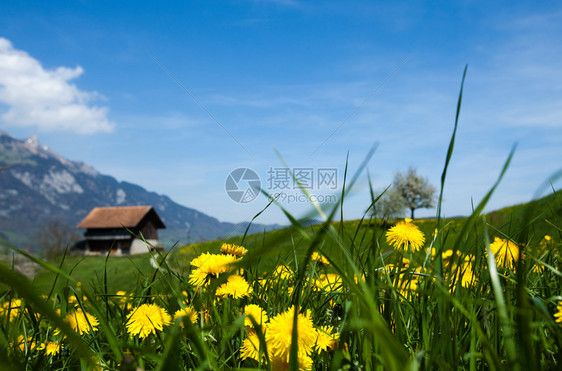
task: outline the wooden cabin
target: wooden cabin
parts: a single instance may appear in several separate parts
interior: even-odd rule
[[[150,248],[162,248],[158,244],[158,229],[162,229],[166,227],[152,206],[122,206],[120,207],[95,207],[77,226],[77,228],[85,228],[85,244],[86,254],[106,254],[110,249],[114,255],[147,253]]]

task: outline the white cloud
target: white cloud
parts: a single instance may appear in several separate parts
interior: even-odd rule
[[[41,63],[24,51],[15,49],[9,40],[0,37],[0,102],[6,105],[8,109],[0,114],[0,121],[10,126],[33,126],[43,130],[60,130],[86,134],[98,132],[111,132],[115,125],[107,119],[108,107],[91,105],[90,102],[101,97],[98,93],[82,91],[68,81],[78,78],[85,71],[79,66],[73,68],[61,67],[51,70],[44,69]]]

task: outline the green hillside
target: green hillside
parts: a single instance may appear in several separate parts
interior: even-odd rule
[[[508,207],[486,214],[478,220],[476,227],[479,236],[486,227],[492,241],[495,236],[508,237],[519,242],[530,242],[522,240],[521,232],[524,226],[530,227],[527,239],[540,240],[546,235],[562,237],[562,233],[559,228],[562,224],[562,195],[552,194],[538,200]],[[294,261],[294,256],[300,257],[304,254],[308,245],[306,239],[298,228],[292,227],[244,237],[239,236],[224,240],[207,241],[178,248],[174,256],[187,270],[189,261],[200,253],[205,251],[218,252],[223,242],[243,245],[261,259],[260,266],[265,269],[273,267],[279,263]],[[385,231],[398,220],[384,222],[379,219],[366,219],[332,223],[340,236],[342,242],[352,251],[374,250],[379,248],[383,251],[390,249],[384,238]],[[443,250],[452,249],[468,217],[443,219],[439,222],[442,228],[438,236],[443,244]],[[413,221],[425,235],[426,239],[430,239],[436,227],[436,219],[417,219]],[[338,244],[332,238],[324,238],[321,245],[322,252],[327,255],[337,254],[333,258],[338,259]],[[318,224],[303,228],[311,236],[315,235],[322,226]]]
[[[233,237],[225,240],[213,240],[175,248],[166,259],[174,271],[184,276],[189,273],[191,259],[203,252],[218,252],[223,242],[244,245],[250,252],[245,260],[247,265],[258,265],[261,273],[267,272],[280,264],[293,265],[296,257],[301,259],[311,242],[304,235],[315,236],[322,227],[318,224],[300,229],[294,226],[264,233]],[[551,235],[555,240],[562,241],[562,195],[552,194],[536,201],[508,207],[486,214],[477,221],[474,233],[470,234],[471,238],[482,238],[484,227],[488,230],[490,240],[497,236],[510,238],[518,242],[524,242],[520,237],[522,226],[529,225],[528,241],[539,241],[546,235]],[[107,272],[108,291],[129,290],[136,286],[138,281],[151,279],[154,270],[150,265],[148,254],[128,257],[110,257],[105,266],[105,257],[90,256],[86,257],[71,256],[66,258],[62,267],[64,272],[72,272],[72,276],[87,286],[88,282],[103,283],[104,272]],[[366,219],[332,223],[339,236],[341,245],[331,236],[324,237],[318,248],[322,253],[337,261],[344,259],[341,244],[353,255],[377,252],[379,254],[391,250],[385,239],[385,232],[395,221],[384,223],[380,220]],[[468,218],[457,218],[441,219],[438,236],[444,251],[452,248]],[[436,225],[436,219],[417,219],[413,221],[426,236],[426,246],[430,244]],[[52,272],[40,271],[34,281],[41,293],[50,290],[55,276]],[[474,241],[463,241],[459,248],[468,253]],[[56,286],[60,288],[66,284],[60,279]]]

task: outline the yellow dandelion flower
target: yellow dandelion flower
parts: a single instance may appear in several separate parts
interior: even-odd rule
[[[414,251],[420,250],[425,241],[424,235],[417,226],[411,223],[411,219],[406,218],[404,222],[400,222],[389,229],[386,233],[386,239],[388,244],[394,248],[406,251],[410,248]]]
[[[289,361],[293,327],[294,307],[291,307],[285,312],[279,314],[272,318],[267,325],[265,337],[268,349],[271,356],[287,362]],[[316,332],[308,312],[306,315],[302,314],[298,314],[297,326],[298,359],[303,359],[311,354],[313,348],[316,342]]]
[[[359,280],[360,281],[366,282],[366,278],[365,274],[361,274],[361,276],[360,277],[355,274],[354,276],[354,280],[355,284],[359,284]]]
[[[293,276],[293,272],[291,268],[285,265],[279,265],[281,266],[277,266],[273,274],[274,277],[279,280],[290,280]]]
[[[124,309],[129,310],[133,307],[131,301],[133,297],[133,293],[128,293],[124,291],[117,291],[114,297],[114,300],[118,303],[124,307]]]
[[[461,281],[461,285],[466,288],[470,287],[473,283],[474,283],[475,279],[474,273],[470,264],[466,264],[462,269],[463,270],[459,270],[460,274],[462,274]]]
[[[511,241],[495,237],[494,242],[490,244],[490,248],[493,253],[495,257],[496,263],[499,266],[512,269],[515,268],[515,263],[519,257],[519,247]]]
[[[22,304],[22,300],[20,299],[11,299],[11,300],[4,303],[3,304],[1,308],[0,306],[0,316],[8,316],[9,314],[9,321],[11,321],[18,317],[21,311]]]
[[[234,268],[231,266],[239,260],[235,255],[225,255],[204,253],[192,260],[191,265],[197,267],[190,275],[189,282],[196,286],[207,286],[212,278],[217,278],[220,274],[229,272]]]
[[[71,295],[68,299],[68,304],[71,305],[76,306],[74,307],[79,306],[79,299],[76,295]],[[85,297],[81,297],[80,300],[82,303],[88,298]]]
[[[402,293],[406,291],[416,291],[419,283],[419,276],[412,275],[410,279],[408,281],[405,277],[401,280],[401,284],[400,286],[402,290]]]
[[[197,323],[198,316],[197,311],[196,311],[190,306],[186,306],[185,308],[177,310],[174,314],[174,321],[178,319],[179,318],[188,317],[192,324],[193,323]],[[180,322],[180,326],[183,327],[183,322]]]
[[[323,264],[325,265],[329,265],[329,261],[322,255],[317,252],[314,252],[311,257],[311,261],[315,261],[321,265]]]
[[[242,246],[232,244],[224,243],[222,244],[220,251],[224,254],[228,254],[233,255],[239,257],[244,256],[248,251],[247,249]]]
[[[451,250],[447,250],[442,253],[442,258],[444,259],[448,259],[453,256],[453,251]]]
[[[385,274],[389,274],[394,273],[397,269],[397,267],[393,264],[388,264],[383,267],[382,268],[382,272]]]
[[[92,315],[83,311],[80,307],[73,312],[66,315],[65,320],[69,323],[73,330],[77,332],[81,335],[85,333],[89,333],[91,331],[97,331],[97,327],[99,324],[98,320]]]
[[[250,358],[259,361],[260,359],[260,343],[256,331],[252,331],[248,333],[248,336],[243,341],[242,345],[240,349],[241,355],[241,359],[244,360],[247,358]],[[262,356],[263,359],[263,353]]]
[[[60,343],[56,342],[48,342],[45,346],[45,351],[46,355],[55,355],[60,353],[60,349],[61,349]]]
[[[410,295],[413,295],[417,289],[419,282],[419,275],[414,275],[410,273],[403,273],[405,274],[400,274],[394,283],[396,289],[401,295],[400,299],[406,298]]]
[[[548,241],[546,242],[551,241],[552,238],[550,237],[552,236],[546,235],[544,236],[544,240]]]
[[[342,278],[338,274],[331,273],[319,275],[319,278],[314,280],[313,287],[319,290],[328,291],[336,291],[342,288],[343,282]]]
[[[382,268],[383,273],[394,273],[399,271],[403,271],[405,269],[409,268],[410,264],[409,260],[405,258],[403,258],[401,264],[397,265],[391,263]]]
[[[121,303],[125,303],[130,295],[130,294],[126,293],[128,292],[122,291],[117,291],[115,295],[115,299]]]
[[[531,272],[536,273],[543,273],[544,271],[544,266],[540,264],[534,264],[531,270]]]
[[[31,351],[36,350],[37,346],[36,342],[30,337],[25,338],[23,335],[19,335],[16,341],[16,344],[20,351],[25,352],[26,350]],[[12,344],[11,343],[12,347],[14,346],[13,342]]]
[[[283,358],[272,356],[270,359],[272,370],[279,371],[289,371],[289,365],[290,365],[289,361]],[[302,357],[300,355],[298,358],[298,369],[307,371],[312,370],[313,362],[310,356],[307,355]]]
[[[455,274],[451,280],[451,283],[454,282],[454,286],[451,287],[449,291],[452,293],[454,293],[458,282],[460,281],[462,287],[469,288],[474,283],[476,279],[470,263],[466,262],[457,269]]]
[[[210,277],[208,273],[204,270],[198,269],[194,269],[191,273],[189,277],[189,283],[194,285],[198,287],[206,287],[209,283],[211,278]]]
[[[557,307],[558,312],[554,314],[554,316],[556,319],[554,320],[562,325],[562,301],[559,301]]]
[[[319,352],[328,350],[329,349],[335,350],[337,348],[339,337],[339,333],[335,332],[333,326],[323,326],[316,330],[317,332],[316,348],[317,348]]]
[[[295,291],[295,287],[293,286],[288,286],[285,292],[286,292],[287,296],[289,296],[293,295],[294,291]],[[305,286],[301,287],[301,296],[303,296],[305,292]]]
[[[230,296],[235,299],[249,296],[253,291],[253,290],[247,282],[242,276],[236,275],[230,275],[225,283],[216,289],[216,295],[223,297]]]
[[[445,260],[446,260],[452,257],[453,253],[453,251],[451,250],[444,250],[446,251],[442,251],[442,259]],[[437,255],[437,250],[434,248],[431,249],[431,254],[434,259]]]
[[[246,317],[244,322],[246,327],[254,328],[254,327],[249,317],[252,316],[255,321],[258,325],[262,325],[268,321],[268,317],[266,312],[259,306],[254,304],[252,304],[245,306],[243,313]]]
[[[138,335],[140,339],[147,337],[150,333],[155,334],[156,330],[161,331],[163,330],[163,326],[168,326],[171,322],[171,318],[165,309],[155,304],[142,304],[142,305],[134,309],[133,313],[129,316],[126,324],[127,330],[131,336]]]
[[[213,254],[206,252],[207,253],[203,253],[197,257],[191,260],[190,265],[194,266],[195,267],[200,267],[203,263],[212,258]]]

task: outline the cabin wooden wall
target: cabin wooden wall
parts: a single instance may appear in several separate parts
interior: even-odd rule
[[[157,240],[158,238],[158,232],[152,220],[148,220],[141,226],[140,231],[145,239]]]
[[[106,252],[111,249],[111,250],[116,251],[121,248],[122,253],[128,253],[131,247],[132,239],[122,240],[124,239],[116,240],[111,240],[87,240],[88,249],[92,252]]]

